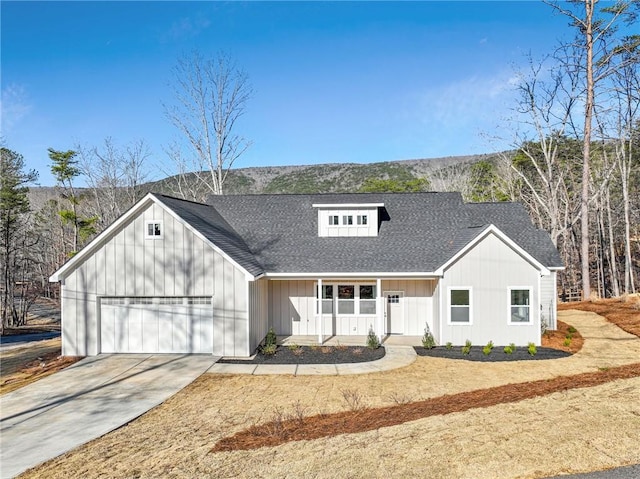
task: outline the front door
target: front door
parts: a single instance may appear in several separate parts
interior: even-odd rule
[[[388,334],[404,334],[404,320],[403,301],[404,293],[401,291],[389,291],[384,293],[386,304],[386,321]]]

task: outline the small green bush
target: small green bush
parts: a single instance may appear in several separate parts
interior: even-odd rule
[[[494,347],[493,343],[494,342],[490,341],[483,347],[483,353],[484,355],[488,355],[491,354],[492,350]]]
[[[261,351],[263,355],[270,356],[274,355],[276,353],[277,347],[275,344],[271,344],[267,345],[266,344],[262,347]]]
[[[466,355],[470,354],[472,344],[470,340],[466,340],[465,344],[462,348],[461,350],[462,354]]]
[[[427,329],[426,328],[423,336],[422,339],[422,344],[425,349],[430,349],[434,348],[436,344],[433,336],[429,330]]]
[[[509,345],[505,346],[503,350],[505,354],[512,354],[516,351],[516,347],[514,343],[510,343]]]
[[[367,339],[366,344],[369,349],[376,349],[380,347],[380,342],[372,327],[370,327],[367,337]]]
[[[571,338],[567,337],[566,337],[563,342],[563,344],[565,347],[569,347],[570,346],[572,341]]]
[[[573,334],[577,332],[577,329],[575,327],[571,326],[569,326],[567,330],[569,333]]]
[[[292,344],[288,344],[287,347],[290,351],[294,351],[300,349],[300,347],[299,345],[295,343],[290,343]]]
[[[571,340],[573,338],[573,334],[569,333],[568,332],[565,336],[565,339],[567,339]]]
[[[265,338],[264,346],[275,346],[277,343],[277,338],[273,328],[270,328]]]
[[[537,349],[535,344],[531,342],[529,343],[528,344],[528,352],[531,356],[535,356],[537,353]]]
[[[448,350],[451,350],[453,346],[452,342],[448,342],[445,344],[445,348]]]

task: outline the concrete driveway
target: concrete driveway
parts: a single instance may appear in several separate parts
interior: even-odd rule
[[[220,358],[208,355],[102,355],[85,359],[70,367],[25,387],[0,397],[0,477],[9,478],[119,427],[129,422],[162,402],[186,386],[211,367]]]

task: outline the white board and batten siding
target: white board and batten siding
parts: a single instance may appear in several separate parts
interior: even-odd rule
[[[316,294],[316,280],[275,280],[269,282],[269,320],[277,335],[317,335]],[[435,282],[430,280],[382,280],[382,291],[404,291],[404,335],[423,335],[426,322],[432,330],[437,327],[433,320],[433,291]],[[376,315],[342,315],[337,313],[337,303],[334,302],[334,315],[322,314],[322,335],[366,335],[371,327],[376,325]],[[326,279],[322,284],[371,284],[374,280],[354,280],[348,279],[342,280]],[[383,300],[382,308],[386,308],[386,304]]]
[[[161,206],[152,203],[136,216],[124,224],[73,270],[65,275],[62,286],[63,355],[94,355],[101,352],[100,298],[152,298],[152,303],[159,304],[172,297],[212,297],[209,315],[215,332],[212,347],[198,346],[199,351],[206,349],[217,355],[248,355],[248,337],[247,282],[244,272],[212,248]],[[162,238],[149,240],[144,232],[148,221],[162,222]],[[186,334],[197,334],[198,327],[188,330]],[[198,313],[199,321],[204,313]]]
[[[540,277],[541,282],[540,299],[540,309],[542,317],[546,321],[548,330],[557,330],[557,275],[556,271],[551,271],[551,275]]]
[[[470,250],[446,269],[438,286],[440,327],[439,344],[451,342],[455,345],[463,345],[467,339],[475,345],[483,345],[491,341],[496,345],[506,345],[513,342],[517,345],[526,345],[530,342],[540,345],[540,271],[494,234],[489,234]],[[526,324],[509,324],[508,287],[530,288],[530,308],[531,322]],[[450,323],[449,300],[448,296],[450,288],[471,288],[471,324]]]
[[[266,335],[268,331],[269,303],[269,282],[266,278],[262,278],[255,281],[248,281],[249,303],[249,328],[250,334],[249,343],[250,354],[252,354]]]

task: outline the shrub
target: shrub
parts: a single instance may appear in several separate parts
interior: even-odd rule
[[[483,354],[485,355],[489,355],[494,347],[493,343],[494,342],[490,341],[483,347]]]
[[[567,339],[571,340],[573,338],[573,334],[569,333],[568,332],[565,336],[565,339]]]
[[[577,329],[575,327],[571,326],[569,326],[567,330],[569,334],[570,333],[573,334],[577,332]]]
[[[466,340],[465,345],[466,346],[463,346],[461,350],[462,354],[466,355],[470,354],[472,344],[470,340]]]
[[[531,342],[529,343],[528,344],[528,352],[531,356],[535,356],[537,353],[537,349],[535,344]]]
[[[290,343],[292,344],[288,344],[287,347],[290,351],[295,351],[299,349],[300,349],[300,347],[299,345],[295,343]]]
[[[563,342],[563,344],[565,347],[569,347],[571,344],[571,339],[570,337],[566,337]]]
[[[503,349],[505,354],[512,354],[516,351],[516,347],[514,343],[510,343],[510,344],[504,347],[504,349]]]
[[[422,344],[425,349],[431,349],[435,347],[435,340],[433,336],[427,327],[422,338]]]
[[[369,349],[376,349],[380,347],[380,342],[372,327],[370,327],[367,337],[367,341],[366,344]]]
[[[270,346],[272,345],[275,346],[277,343],[277,338],[275,333],[272,328],[270,328],[265,338],[264,346]]]
[[[445,348],[448,350],[451,350],[453,346],[452,342],[448,342],[445,344]]]
[[[271,356],[275,354],[278,347],[274,344],[270,344],[268,345],[266,344],[262,347],[261,351],[263,355]]]

